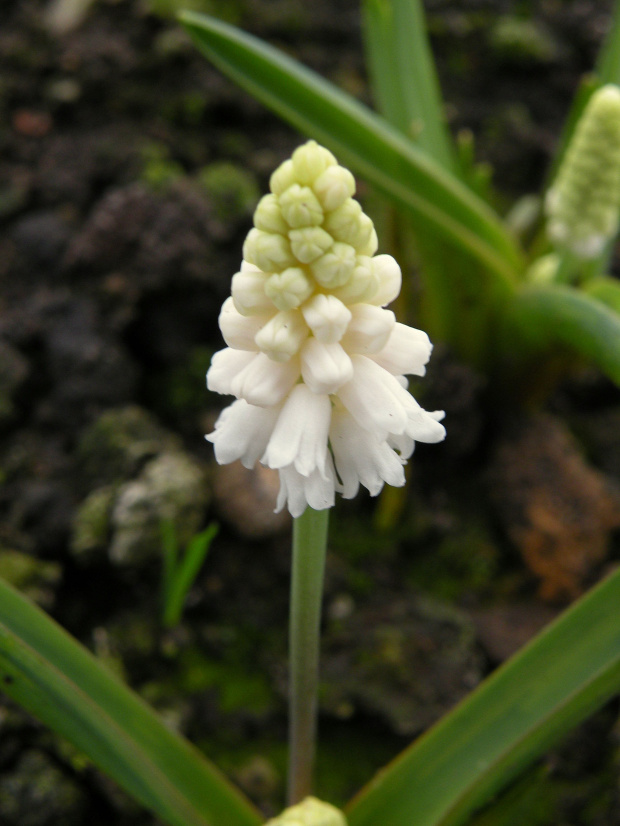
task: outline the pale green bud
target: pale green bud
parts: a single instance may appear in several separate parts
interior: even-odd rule
[[[272,360],[280,362],[285,362],[298,352],[303,342],[308,336],[309,332],[300,312],[296,310],[281,311],[270,319],[255,336],[255,345]]]
[[[307,227],[307,228],[291,230],[289,233],[289,238],[294,256],[302,263],[307,264],[315,260],[330,248],[333,243],[333,238],[320,227]]]
[[[585,259],[596,257],[617,231],[620,202],[620,88],[611,84],[603,87],[592,95],[578,123],[555,181],[547,196],[548,234],[553,241]]]
[[[327,150],[312,140],[299,147],[293,152],[292,161],[294,169],[295,179],[299,184],[311,184],[329,167],[337,164],[335,157]]]
[[[541,284],[548,283],[553,283],[560,264],[560,256],[556,253],[550,253],[535,260],[531,265],[526,272],[525,277],[528,282]]]
[[[291,250],[289,239],[279,234],[266,232],[253,228],[248,234],[243,247],[243,258],[266,273],[282,271],[295,263]]]
[[[400,268],[395,259],[391,255],[383,254],[374,257],[372,260],[373,271],[379,282],[378,290],[370,300],[372,304],[385,306],[394,300],[398,295],[400,291],[402,283],[402,276]]]
[[[357,255],[356,262],[351,278],[342,286],[334,289],[331,293],[347,304],[353,304],[359,302],[371,301],[378,291],[379,287],[379,278],[373,265],[373,259],[367,256]]]
[[[288,231],[288,226],[283,216],[277,197],[273,194],[267,194],[260,199],[254,214],[254,224],[257,229],[270,233],[279,233],[285,235]]]
[[[269,319],[264,315],[253,315],[249,316],[241,314],[234,305],[234,300],[231,296],[223,303],[219,317],[219,326],[226,344],[234,349],[252,351],[256,351],[255,336]]]
[[[349,244],[362,254],[366,255],[373,254],[377,247],[371,252],[366,252],[373,237],[374,225],[371,219],[363,212],[359,203],[350,197],[337,209],[327,214],[324,227],[335,239]]]
[[[359,220],[362,214],[362,209],[360,203],[349,197],[340,207],[327,214],[323,226],[334,238],[334,240],[344,242],[353,245],[352,239],[356,238],[358,234],[358,226]]]
[[[270,178],[270,189],[275,195],[279,195],[291,186],[296,180],[292,159],[287,159],[273,172]]]
[[[304,801],[286,809],[279,816],[268,821],[264,826],[347,826],[344,814],[337,808],[314,797],[307,797]]]
[[[316,339],[324,343],[335,343],[342,338],[352,317],[351,311],[338,299],[334,296],[319,293],[304,305],[301,309],[304,318]]]
[[[378,247],[378,240],[373,222],[366,214],[362,213],[357,224],[357,233],[349,242],[360,254],[369,255],[374,255]]]
[[[322,223],[324,216],[323,208],[310,187],[294,184],[279,196],[279,201],[282,215],[288,225],[285,231],[290,227],[297,228],[316,226]]]
[[[347,282],[352,275],[356,262],[356,254],[354,248],[347,244],[336,242],[327,252],[311,264],[310,269],[316,281],[325,288],[332,288],[341,286]]]
[[[377,353],[385,347],[396,322],[394,312],[366,303],[362,303],[350,307],[352,317],[342,341],[343,347],[349,352],[364,354]]]
[[[324,209],[328,211],[334,210],[341,206],[343,203],[355,193],[355,181],[351,172],[342,166],[337,165],[328,167],[313,183],[313,189]]]
[[[378,242],[378,237],[373,225],[368,241],[364,244],[356,248],[359,255],[374,256],[377,251],[379,245]]]
[[[302,269],[298,267],[285,269],[282,273],[273,274],[269,277],[265,286],[265,293],[279,310],[285,310],[297,308],[312,294],[314,287]]]
[[[273,304],[265,293],[267,275],[258,269],[246,266],[233,276],[231,290],[232,298],[235,307],[240,314],[245,316],[258,315],[266,315],[273,311]]]

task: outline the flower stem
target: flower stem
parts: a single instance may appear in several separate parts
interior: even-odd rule
[[[294,521],[291,587],[289,656],[289,750],[288,805],[293,805],[308,796],[311,792],[316,739],[317,697],[319,657],[320,623],[329,509],[315,511],[309,507]]]

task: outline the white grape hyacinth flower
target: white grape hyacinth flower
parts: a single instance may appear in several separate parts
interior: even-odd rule
[[[423,376],[432,348],[426,333],[397,322],[387,305],[400,293],[401,273],[397,263],[390,255],[377,255],[377,238],[372,222],[354,199],[354,178],[326,149],[311,140],[297,149],[271,176],[271,192],[260,200],[254,216],[254,226],[246,239],[240,271],[233,276],[231,295],[224,303],[218,322],[227,347],[215,354],[207,375],[208,390],[237,397],[221,414],[207,439],[213,443],[217,463],[224,464],[239,460],[249,469],[259,462],[279,472],[280,488],[276,510],[286,507],[295,518],[308,507],[319,510],[333,506],[337,491],[345,498],[355,497],[361,483],[374,497],[386,483],[401,487],[405,481],[404,467],[417,441],[431,443],[444,440],[443,411],[425,412],[407,390],[407,375]]]

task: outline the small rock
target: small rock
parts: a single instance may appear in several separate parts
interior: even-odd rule
[[[213,489],[217,510],[226,521],[230,523],[241,536],[251,539],[265,539],[289,529],[291,524],[290,514],[285,509],[278,514],[274,513],[279,485],[279,476],[277,471],[258,465],[252,470],[247,470],[239,461],[228,465],[217,466],[214,473]]]
[[[505,530],[522,555],[525,563],[540,580],[539,590],[542,598],[553,601],[576,597],[589,584],[608,553],[612,531],[620,525],[620,492],[609,479],[586,463],[572,435],[561,421],[548,415],[538,414],[518,421],[499,444],[489,469],[489,492]]]
[[[357,709],[384,717],[396,733],[410,736],[420,732],[438,719],[475,687],[482,678],[484,661],[477,648],[475,627],[466,615],[448,604],[426,597],[412,599],[393,599],[355,609],[350,615],[331,619],[325,630],[321,674],[322,707],[337,716],[348,717]]]
[[[138,479],[127,483],[120,488],[113,508],[111,521],[112,539],[109,551],[110,560],[118,564],[139,564],[161,549],[161,521],[165,519],[173,522],[180,547],[184,546],[198,530],[203,522],[208,502],[204,473],[194,460],[185,454],[178,452],[164,454],[148,463]]]

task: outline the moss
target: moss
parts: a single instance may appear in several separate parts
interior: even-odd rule
[[[0,578],[4,579],[31,599],[45,607],[49,607],[53,601],[53,590],[60,580],[61,574],[61,566],[56,563],[42,561],[15,550],[0,547]]]
[[[263,717],[273,710],[276,701],[273,691],[263,673],[253,668],[251,663],[237,659],[234,650],[226,653],[224,659],[207,656],[195,648],[187,648],[179,653],[176,663],[176,670],[170,680],[145,685],[141,692],[148,700],[157,704],[165,701],[170,697],[202,694],[210,690],[214,692],[220,712],[225,715],[233,715],[240,712],[245,716]]]
[[[104,484],[132,477],[147,460],[167,449],[175,449],[179,444],[178,439],[167,432],[142,408],[136,405],[107,411],[89,427],[83,433],[78,446],[78,456],[83,471],[89,481]]]
[[[142,170],[140,179],[153,190],[157,191],[166,190],[170,185],[184,176],[183,167],[176,161],[170,158],[168,149],[165,145],[157,143],[151,143],[142,148]]]
[[[439,598],[454,601],[463,594],[472,592],[483,595],[492,588],[499,566],[499,557],[497,549],[487,532],[484,526],[475,524],[471,517],[461,524],[458,531],[453,531],[441,541],[434,543],[432,551],[425,548],[412,548],[411,561],[407,579],[411,585]]]
[[[97,552],[106,549],[110,533],[110,517],[116,491],[114,484],[94,490],[81,504],[74,516],[70,546],[72,552],[76,557],[89,559]]]
[[[208,198],[217,219],[225,223],[249,216],[253,211],[260,197],[260,191],[256,180],[253,174],[244,168],[226,161],[222,161],[205,166],[198,174],[198,181]]]

